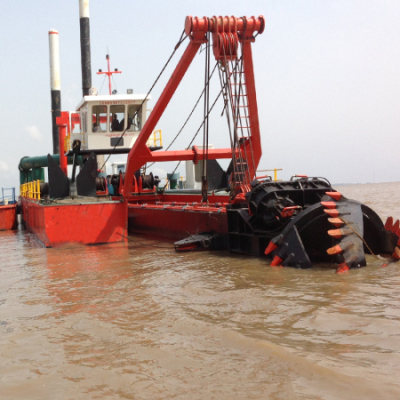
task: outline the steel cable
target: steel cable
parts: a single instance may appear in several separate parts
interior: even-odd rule
[[[135,113],[132,118],[133,121],[135,117],[136,117],[138,113],[142,108],[143,104],[146,102],[148,97],[157,83],[160,78],[179,47],[187,37],[187,36],[183,37],[185,33],[184,29],[179,40],[177,44],[176,44],[172,53],[159,74],[150,89],[146,95],[145,99],[143,100],[138,109]],[[125,134],[128,128],[125,128],[125,129],[119,138],[117,142],[100,169],[101,170],[102,170],[115,150],[121,140]]]

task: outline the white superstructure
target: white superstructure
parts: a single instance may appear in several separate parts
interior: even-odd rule
[[[78,105],[76,110],[80,115],[80,132],[72,131],[70,141],[71,145],[75,139],[81,140],[81,150],[103,150],[117,148],[131,148],[133,145],[146,121],[147,111],[147,103],[151,97],[143,94],[127,94],[125,95],[115,95],[85,96]],[[121,136],[125,130],[124,136]]]

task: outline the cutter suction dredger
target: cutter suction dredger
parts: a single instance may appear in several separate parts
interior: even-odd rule
[[[257,256],[272,257],[271,266],[288,266],[300,268],[310,268],[315,263],[338,263],[338,272],[366,266],[365,254],[388,254],[388,260],[400,260],[399,220],[394,223],[391,219],[384,225],[378,215],[367,206],[356,201],[347,199],[332,188],[328,179],[295,175],[290,181],[278,182],[267,176],[257,178],[256,173],[261,156],[261,143],[251,45],[264,29],[264,17],[250,18],[218,17],[208,18],[186,17],[185,31],[190,40],[188,46],[128,156],[127,172],[124,181],[123,194],[128,202],[128,229],[133,232],[146,232],[161,236],[181,239],[175,243],[175,250],[180,251],[199,249],[228,249],[233,252]],[[230,149],[211,149],[207,148],[209,104],[205,99],[203,149],[199,150],[196,146],[180,151],[150,152],[145,145],[148,138],[169,102],[200,46],[205,43],[205,53],[212,47],[206,44],[212,38],[213,51],[219,72],[231,142]],[[148,162],[185,161],[196,165],[200,163],[201,175],[201,191],[155,189],[143,190],[131,176]],[[220,184],[215,186],[215,161],[224,158],[231,158],[230,167],[219,176]],[[206,56],[206,76],[204,92],[206,100],[210,77]],[[208,186],[212,180],[215,187]]]
[[[277,181],[268,176],[258,176],[257,172],[262,153],[252,50],[256,37],[264,31],[265,19],[260,17],[187,17],[185,21],[186,49],[151,112],[146,108],[151,93],[99,96],[92,87],[87,95],[87,84],[83,84],[84,96],[75,113],[61,112],[56,120],[59,131],[60,155],[23,159],[20,164],[22,217],[25,223],[46,246],[56,246],[71,242],[90,244],[108,243],[127,240],[127,231],[174,239],[176,252],[203,249],[222,249],[253,256],[270,257],[272,266],[310,267],[315,263],[338,263],[338,272],[367,265],[365,254],[386,254],[388,260],[400,260],[400,223],[390,218],[384,224],[376,213],[365,205],[340,195],[325,178],[295,175],[288,181]],[[154,137],[158,122],[202,45],[205,58],[204,88],[196,104],[203,98],[203,119],[200,127],[183,150],[168,150],[177,137],[166,150]],[[195,182],[186,188],[158,187],[160,180],[146,171],[153,163],[184,162]],[[210,117],[216,103],[221,105],[223,117],[227,119],[227,148],[214,148],[210,143]],[[112,175],[105,174],[105,155],[127,154],[126,170]],[[211,99],[210,84],[213,77],[220,77],[216,100]],[[193,144],[199,131],[203,131],[202,146]],[[43,167],[48,167],[49,183],[44,183]],[[220,159],[230,160],[225,171],[219,163]],[[68,176],[67,163],[72,163],[72,175]],[[173,52],[185,41],[183,34]],[[192,112],[177,135],[182,132]],[[215,60],[214,68],[211,63],[212,53]],[[224,134],[218,128],[218,137]],[[174,113],[175,120],[182,116]],[[89,3],[82,1],[82,7]]]

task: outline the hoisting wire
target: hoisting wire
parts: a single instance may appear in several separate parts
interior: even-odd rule
[[[209,129],[209,120],[208,116],[209,106],[209,90],[210,68],[210,47],[208,46],[205,53],[205,77],[204,112],[204,120],[205,122],[203,126],[203,154],[206,153],[205,159],[203,156],[203,166],[202,183],[202,202],[208,203],[208,195],[207,197],[208,190],[208,186],[207,165],[208,161]],[[207,40],[209,43],[209,38],[210,34],[207,31]]]
[[[231,105],[232,121],[234,124],[234,108],[232,104],[232,92],[230,82],[230,76],[234,74],[237,70],[239,64],[239,60],[236,60],[236,65],[232,68],[232,72],[229,71],[229,65],[227,62],[225,50],[225,46],[223,46],[224,54],[224,66],[220,68],[219,74],[221,85],[225,88],[224,97],[224,108],[222,114],[226,109],[226,113],[229,135],[231,144],[232,154],[232,191],[233,189],[237,178],[236,173],[241,171],[237,171],[237,164],[236,149],[238,141],[236,128],[234,127],[232,135],[232,132],[229,111],[227,107],[228,101]]]
[[[201,124],[196,132],[188,146],[187,145],[186,149],[189,149],[193,143],[204,124],[205,122],[204,118]],[[208,112],[207,117],[210,114],[218,100],[223,92],[223,88],[224,89],[223,87],[214,101]],[[179,162],[172,173],[171,176],[174,174],[181,163],[181,161],[179,161]],[[168,184],[169,180],[167,178],[167,181],[165,185],[164,186],[163,190],[165,190],[165,189]]]
[[[180,135],[187,124],[189,120],[193,114],[205,91],[205,88],[204,88],[201,93],[194,106],[188,117],[181,128],[178,132],[175,137],[165,150],[166,151],[168,151],[169,150]],[[212,77],[218,64],[219,63],[216,63],[210,76],[210,81]],[[156,163],[154,162],[150,164],[146,167],[148,168],[154,165]]]
[[[151,93],[153,89],[164,72],[166,68],[176,52],[179,47],[184,41],[187,37],[187,36],[183,37],[185,34],[185,33],[184,29],[179,40],[177,44],[176,44],[172,53],[154,82],[150,89],[147,93],[145,98],[140,105],[132,117],[132,121],[134,120],[138,113],[142,108],[143,104],[147,101],[148,97]],[[123,132],[118,139],[117,143],[114,146],[114,147],[101,167],[100,170],[102,170],[115,150],[121,140],[125,134],[128,128],[127,126]]]
[[[234,77],[234,85],[235,89],[234,94],[236,100],[234,104],[233,100],[232,89],[232,85],[229,85],[230,91],[230,100],[232,111],[232,115],[234,126],[234,135],[235,139],[234,142],[235,148],[240,148],[240,141],[238,133],[239,124],[237,124],[241,121],[240,114],[240,98],[245,96],[240,95],[242,86],[241,81],[243,62],[242,56],[236,63],[236,70],[239,63],[240,65],[239,72],[235,72],[233,66],[233,61],[231,61],[232,67],[232,73],[229,74],[229,78]],[[238,174],[240,177],[240,182],[241,184],[245,183],[246,177],[246,169],[249,174],[248,168],[246,168],[246,164],[248,166],[247,152],[244,153],[245,159],[245,163],[243,163],[243,159],[240,155],[239,160],[235,159],[233,162],[237,164],[234,166],[235,174],[239,168]],[[229,51],[232,59],[232,41],[229,41]],[[224,49],[224,54],[225,62],[229,65],[226,59],[225,47]],[[237,75],[239,75],[239,84],[237,79]],[[242,139],[243,137],[243,131],[242,133]],[[250,179],[247,181],[250,182]]]
[[[240,117],[240,98],[248,95],[240,95],[242,86],[241,79],[243,63],[243,54],[236,62],[235,67],[232,60],[232,72],[229,72],[229,64],[226,58],[225,46],[223,46],[225,66],[225,80],[230,82],[231,77],[235,74],[235,70],[240,62],[240,69],[239,71],[240,79],[238,84],[237,79],[234,75],[234,80],[236,104],[233,104],[232,85],[228,85],[229,99],[231,106],[232,117],[234,125],[233,133],[235,137],[232,144],[232,134],[230,129],[229,116],[227,116],[232,148],[240,147],[240,143],[238,135],[237,129],[241,127],[241,136],[244,140],[243,131],[243,126]],[[236,181],[236,171],[244,180],[248,175],[248,183],[251,180],[249,168],[246,173],[245,163],[241,163],[238,169],[238,161],[235,154],[233,156],[233,175],[232,184],[234,185]],[[229,40],[229,53],[232,59],[232,47],[233,40]],[[254,167],[254,158],[251,140],[250,142],[252,159]],[[246,163],[248,166],[247,152],[244,153]],[[244,108],[248,107],[243,100]],[[239,84],[239,94],[237,87]],[[239,121],[241,126],[237,126]]]
[[[227,83],[224,79],[224,75],[223,73],[225,72],[224,68],[226,68],[226,64],[224,67],[220,67],[219,70],[219,75],[221,87],[225,89],[224,92],[224,107],[221,115],[225,112],[227,119],[228,129],[230,141],[232,152],[232,160],[235,165],[234,159],[235,161],[236,155],[234,149],[234,145],[232,137],[231,124],[230,126],[229,110],[227,109],[227,105],[229,100],[227,98],[228,94],[227,93]],[[234,181],[235,176],[234,172],[232,175]],[[222,88],[221,91],[223,90]]]
[[[251,129],[250,121],[248,113],[248,104],[249,98],[248,100],[247,86],[247,82],[245,82],[246,87],[247,107],[246,106],[242,107],[244,108],[245,119],[246,121],[249,125],[246,129]],[[256,171],[255,161],[254,158],[253,143],[250,135],[250,142],[249,140],[251,156],[254,171]],[[239,113],[240,127],[241,131],[242,139],[243,137],[243,129],[242,120],[240,117],[240,112]],[[243,61],[241,64],[240,78],[240,82],[241,81],[243,73],[242,68],[243,70]],[[248,169],[249,178],[249,182],[250,182],[252,178],[250,175],[250,171]],[[241,51],[243,55],[243,45],[241,42]],[[241,83],[240,84],[239,88],[241,89],[243,87]],[[247,151],[246,154],[246,163],[247,161]],[[239,100],[240,98],[242,96],[239,96]],[[239,106],[239,112],[240,108]]]
[[[245,106],[245,98],[247,95],[247,91],[244,95],[243,88],[242,80],[243,70],[243,58],[241,57],[240,67],[238,75],[239,75],[239,84],[235,76],[235,90],[236,104],[233,106],[236,111],[235,119],[236,135],[237,139],[239,137],[238,133],[238,129],[240,129],[240,136],[243,142],[244,137],[243,130],[242,117],[240,113],[241,104],[240,100],[243,96],[243,100],[242,102],[245,114],[246,122],[249,123],[246,112],[246,106],[248,107],[248,98]],[[244,156],[246,164],[238,164],[242,166],[241,167],[240,173],[245,182],[247,175],[247,183],[250,183],[251,179],[250,175],[250,171],[248,167],[249,163],[247,152],[244,152]],[[254,158],[252,148],[251,139],[250,144],[251,153],[253,164],[253,168],[255,168],[254,163]],[[240,147],[240,141],[236,144]],[[248,137],[252,136],[249,133]],[[249,127],[246,128],[249,129]]]

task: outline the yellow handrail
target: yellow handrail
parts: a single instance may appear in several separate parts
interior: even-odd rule
[[[67,153],[70,149],[70,133],[68,132],[64,139],[64,152]]]
[[[150,136],[147,142],[147,146],[150,147],[162,147],[162,131],[160,130],[154,130],[152,134]]]
[[[20,196],[32,199],[39,200],[41,199],[40,192],[40,185],[41,181],[40,180],[37,180],[29,182],[20,185]]]
[[[258,170],[258,172],[266,172],[273,171],[274,173],[274,181],[277,182],[278,180],[277,171],[282,171],[282,169],[274,168],[274,169]]]

